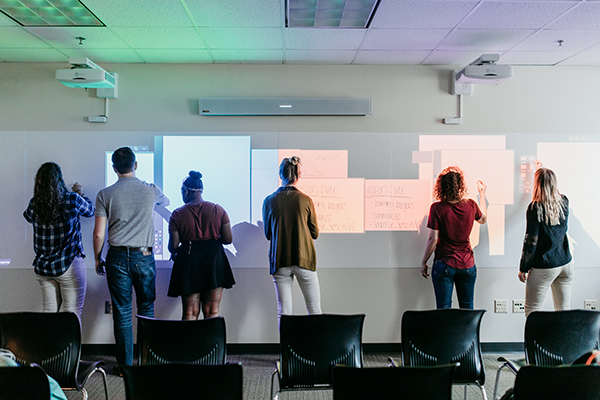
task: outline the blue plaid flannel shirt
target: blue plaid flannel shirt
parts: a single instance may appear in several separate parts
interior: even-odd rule
[[[26,220],[33,224],[34,249],[36,256],[33,262],[34,269],[37,274],[44,276],[60,276],[65,273],[76,257],[85,257],[81,235],[80,216],[90,217],[94,215],[95,207],[92,201],[88,198],[72,192],[66,192],[65,197],[65,212],[54,225],[44,225],[36,222],[35,212],[33,206],[33,199],[30,200],[28,207],[23,214]]]

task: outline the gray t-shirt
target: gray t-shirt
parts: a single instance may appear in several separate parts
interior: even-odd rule
[[[160,188],[153,184],[142,181],[135,177],[122,177],[114,184],[99,191],[96,200],[95,217],[107,217],[108,229],[108,243],[112,246],[145,247],[153,247],[155,238],[155,232],[153,216],[154,205],[168,205],[169,201],[163,194]]]

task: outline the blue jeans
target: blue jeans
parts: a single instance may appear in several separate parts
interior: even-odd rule
[[[433,263],[432,274],[432,280],[435,292],[437,309],[452,308],[452,303],[453,285],[456,285],[457,296],[460,308],[469,309],[474,309],[474,289],[477,273],[476,266],[466,269],[458,269],[450,266],[441,261],[437,260]]]
[[[149,317],[154,317],[155,284],[155,263],[153,254],[145,255],[140,251],[125,251],[109,249],[106,259],[106,275],[113,308],[113,320],[117,363],[125,365],[132,365],[133,361],[132,301],[132,288],[135,289],[136,296],[137,314]]]

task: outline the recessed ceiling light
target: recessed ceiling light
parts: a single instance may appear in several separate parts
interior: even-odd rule
[[[286,27],[303,28],[309,27],[316,28],[351,28],[362,29],[367,28],[370,23],[379,4],[380,0],[286,0]]]
[[[22,26],[105,26],[85,5],[78,0],[0,0],[0,11],[7,16]]]

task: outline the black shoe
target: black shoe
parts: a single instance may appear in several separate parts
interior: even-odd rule
[[[111,373],[114,375],[118,376],[123,377],[123,375],[121,367],[117,364],[115,364],[112,368]]]

